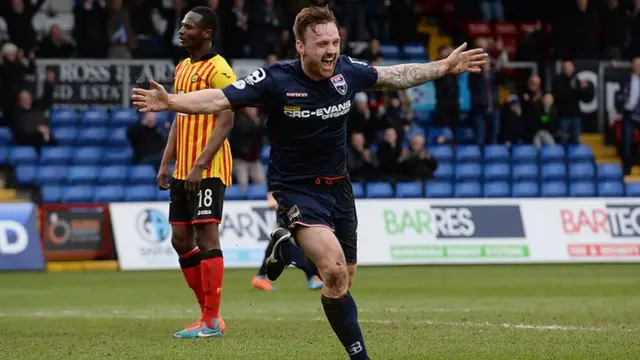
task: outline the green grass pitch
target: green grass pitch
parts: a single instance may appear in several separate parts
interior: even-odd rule
[[[359,306],[361,323],[370,355],[374,360],[409,359],[640,359],[640,265],[505,265],[501,266],[439,266],[360,268],[352,292]],[[227,270],[221,311],[229,329],[223,339],[173,340],[173,332],[196,318],[198,313],[194,298],[178,271],[138,272],[0,274],[0,359],[261,359],[347,359],[324,317],[319,300],[320,293],[307,290],[303,273],[288,268],[273,293],[261,293],[250,288],[251,270]]]

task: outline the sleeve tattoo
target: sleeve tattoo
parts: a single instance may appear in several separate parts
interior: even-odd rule
[[[441,61],[434,61],[427,63],[418,63],[402,64],[390,66],[378,66],[374,68],[378,71],[378,79],[374,87],[377,89],[404,89],[420,85],[437,79],[447,74],[447,69],[445,64]]]

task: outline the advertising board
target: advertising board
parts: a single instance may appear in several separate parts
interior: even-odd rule
[[[4,203],[0,205],[0,271],[7,271],[44,270],[45,266],[43,255],[40,246],[39,236],[36,221],[36,207],[31,203]]]

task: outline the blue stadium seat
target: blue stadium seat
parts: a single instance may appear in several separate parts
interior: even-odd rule
[[[38,155],[34,148],[29,146],[19,146],[13,148],[10,153],[9,158],[9,162],[13,165],[35,165],[38,161]]]
[[[12,140],[12,134],[9,128],[5,127],[0,127],[0,145],[7,145],[11,144]]]
[[[24,185],[31,184],[36,180],[37,170],[36,166],[30,165],[22,165],[16,167],[15,171],[16,177],[16,181],[20,184]]]
[[[624,176],[623,170],[619,164],[609,163],[611,164],[599,164],[597,167],[597,176],[599,181],[616,181],[620,182],[623,180]]]
[[[512,160],[514,164],[520,164],[537,163],[538,157],[538,151],[536,147],[532,145],[515,145],[512,149]]]
[[[564,181],[566,178],[566,167],[564,163],[547,163],[542,165],[540,171],[540,175],[541,181],[545,182],[554,181]]]
[[[40,191],[41,199],[43,203],[59,203],[61,199],[62,195],[62,190],[60,186],[46,185],[48,186],[41,186]]]
[[[513,166],[512,179],[514,182],[525,181],[538,181],[538,166],[533,164],[519,164]]]
[[[432,155],[440,164],[445,163],[451,163],[453,160],[453,151],[451,147],[445,145],[433,146],[428,149]]]
[[[454,192],[454,196],[458,198],[478,198],[482,197],[482,188],[480,183],[475,183],[469,182],[467,183],[459,183],[455,184]]]
[[[102,184],[123,184],[127,182],[128,176],[128,167],[120,165],[112,165],[104,167],[100,169],[97,181]]]
[[[484,148],[484,159],[485,163],[505,163],[509,162],[509,150],[507,146],[501,145],[486,145]]]
[[[93,200],[93,196],[94,188],[91,186],[72,186],[70,187],[63,188],[62,199],[62,203],[89,203]]]
[[[392,43],[382,43],[380,47],[380,51],[382,56],[386,59],[397,59],[400,57],[400,53],[399,49],[397,45]]]
[[[243,192],[241,186],[236,184],[237,185],[231,185],[233,186],[227,188],[225,192],[225,200],[241,200],[245,199],[246,195]]]
[[[78,115],[75,109],[71,108],[53,108],[50,113],[50,120],[53,127],[66,126],[76,126],[78,119]]]
[[[448,163],[444,163],[439,165],[438,166],[434,173],[434,179],[440,181],[444,182],[453,180],[454,174],[454,166]]]
[[[559,162],[564,163],[565,159],[565,150],[563,146],[559,145],[551,145],[553,146],[546,145],[548,146],[543,146],[540,152],[540,159],[543,164],[548,163],[557,163]]]
[[[612,180],[614,181],[606,181],[598,183],[597,191],[597,195],[601,197],[621,197],[625,196],[625,189],[623,183],[624,182]]]
[[[476,142],[475,134],[473,129],[470,127],[459,127],[456,131],[456,138],[459,144],[472,144]]]
[[[510,197],[511,193],[510,191],[510,187],[509,183],[500,181],[495,181],[491,182],[484,183],[484,196],[488,198],[503,198]]]
[[[482,167],[478,162],[473,164],[460,164],[456,166],[455,178],[457,182],[477,182],[481,181],[482,177]]]
[[[103,127],[88,127],[80,130],[76,139],[76,144],[84,146],[101,146],[105,141],[107,137],[108,133],[108,129]]]
[[[453,187],[451,182],[432,182],[425,184],[425,196],[429,198],[449,198],[453,196]]]
[[[128,179],[130,184],[154,184],[156,180],[156,175],[157,177],[156,171],[154,167],[150,165],[135,165],[130,168],[129,173]]]
[[[99,171],[97,167],[93,166],[73,166],[69,168],[67,178],[67,182],[72,185],[87,185],[91,184],[95,182],[98,176]]]
[[[76,165],[96,165],[100,162],[102,155],[102,149],[98,147],[85,147],[81,148],[77,148],[75,152],[73,153],[72,158],[72,163]]]
[[[78,134],[78,129],[74,127],[63,127],[61,128],[57,128],[53,130],[54,137],[59,145],[63,146],[74,145],[76,141]]]
[[[263,163],[268,163],[269,159],[270,149],[270,145],[266,145],[262,148],[261,155],[262,156],[260,156]]]
[[[373,182],[366,185],[366,193],[368,198],[391,198],[395,195],[392,187],[390,183],[382,182]]]
[[[107,112],[105,108],[97,107],[92,108],[86,108],[81,111],[81,121],[84,126],[95,126],[102,127],[106,125],[108,120]]]
[[[9,156],[10,152],[9,148],[3,146],[1,147],[0,148],[0,164],[4,164],[8,163]]]
[[[135,124],[139,122],[139,116],[135,109],[131,108],[120,108],[118,109],[112,109],[110,115],[110,124],[115,127],[124,127]]]
[[[403,46],[402,50],[403,58],[410,60],[425,60],[427,57],[426,51],[424,45],[417,43],[408,43]]]
[[[170,191],[157,189],[156,193],[156,197],[155,200],[158,201],[166,202],[170,201]]]
[[[541,185],[541,197],[565,197],[568,195],[566,182],[562,181],[555,181],[553,182],[543,182]]]
[[[171,114],[165,111],[166,112],[160,112],[156,113],[157,126],[159,127],[163,127],[165,122],[171,121],[168,119],[173,119],[173,114]]]
[[[593,164],[589,163],[573,163],[569,165],[569,177],[571,182],[580,181],[589,181],[593,182],[595,178],[595,172]]]
[[[41,154],[40,163],[46,165],[65,165],[71,162],[71,160],[73,153],[73,149],[70,147],[65,147],[62,146],[58,147],[44,147]]]
[[[593,181],[579,181],[577,182],[570,182],[570,188],[569,193],[571,197],[596,197],[596,190]]]
[[[138,185],[134,186],[128,187],[125,190],[124,200],[128,202],[136,202],[155,201],[157,189],[157,187],[152,185]]]
[[[267,194],[268,190],[267,185],[263,185],[251,184],[248,188],[247,195],[247,199],[252,200],[264,200],[267,198]]]
[[[539,187],[537,182],[529,181],[523,181],[519,182],[513,182],[512,197],[520,198],[539,197]]]
[[[480,163],[481,157],[481,153],[480,148],[476,145],[465,145],[461,146],[457,146],[456,159],[458,163]]]
[[[396,183],[396,198],[421,198],[423,195],[423,188],[422,183],[416,182],[405,182],[401,183]]]
[[[106,142],[107,145],[113,147],[124,147],[130,145],[129,140],[127,137],[127,127],[119,127],[121,128],[116,128],[110,131],[107,137]]]
[[[125,191],[123,186],[113,185],[109,185],[103,186],[96,187],[93,196],[93,202],[101,203],[116,202],[124,201]]]
[[[506,163],[492,163],[484,166],[484,181],[509,181],[511,176],[511,171],[510,166]]]
[[[352,182],[353,192],[355,198],[365,198],[366,196],[365,192],[364,187],[361,182],[354,182],[353,184]]]
[[[130,164],[133,155],[133,151],[129,146],[124,148],[115,148],[105,149],[102,155],[102,163],[109,165],[126,164]]]
[[[66,180],[67,176],[67,167],[61,166],[46,165],[39,167],[37,173],[36,182],[40,185],[52,185],[59,184]]]
[[[640,183],[638,182],[634,182],[630,183],[626,183],[626,195],[629,197],[640,197]]]
[[[568,157],[570,162],[589,162],[594,160],[594,156],[592,151],[590,147],[586,145],[569,145]]]

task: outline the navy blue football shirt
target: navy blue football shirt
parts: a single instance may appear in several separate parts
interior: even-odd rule
[[[342,55],[337,61],[334,73],[330,78],[319,81],[312,80],[303,72],[300,60],[289,62],[282,62],[254,71],[250,76],[224,88],[223,92],[233,107],[253,106],[265,108],[268,112],[267,131],[271,147],[268,175],[269,181],[293,181],[324,176],[329,177],[346,175],[347,139],[347,120],[356,93],[365,88],[372,87],[378,80],[377,70],[365,63]]]

